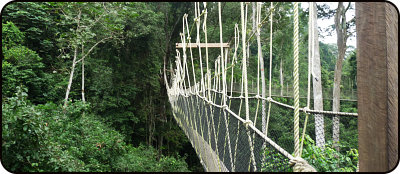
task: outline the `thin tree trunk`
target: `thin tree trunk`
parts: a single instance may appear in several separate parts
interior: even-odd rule
[[[68,99],[69,98],[69,94],[71,87],[74,73],[76,62],[77,55],[78,49],[79,48],[75,47],[74,54],[74,56],[72,64],[70,76],[68,85],[65,98],[64,105],[64,109],[66,108]]]
[[[287,91],[286,96],[289,96],[289,92],[288,83],[287,84],[286,90],[287,88],[286,93]]]
[[[283,96],[283,90],[284,86],[283,77],[283,58],[281,58],[280,63],[280,87],[281,85],[280,95]]]
[[[313,87],[314,109],[317,110],[323,110],[323,97],[321,79],[321,66],[320,62],[319,43],[318,36],[317,15],[317,7],[315,2],[310,3],[314,7],[313,10],[313,16],[312,16],[314,23],[314,35],[313,33],[314,38],[314,42],[312,46],[314,47],[314,53],[311,60],[312,60],[312,74],[313,78],[312,79]],[[324,118],[322,114],[316,114],[315,117],[315,124],[316,142],[316,146],[322,148],[323,148],[325,144],[324,123]],[[313,26],[310,26],[310,30],[311,28]]]
[[[84,90],[85,85],[84,81],[85,83],[84,76],[84,57],[82,60],[82,100],[84,104],[85,102],[85,95]],[[83,56],[84,47],[82,44],[82,54]]]
[[[69,93],[71,88],[73,77],[74,72],[75,68],[77,55],[78,51],[78,47],[76,44],[74,52],[74,57],[73,59],[71,71],[68,85],[65,98],[64,105],[64,109],[66,108],[69,96]],[[79,8],[79,13],[77,17],[77,27],[75,31],[77,31],[80,27],[81,10]]]
[[[158,142],[159,146],[158,148],[159,150],[159,156],[163,155],[162,154],[163,139],[164,138],[162,134],[160,134],[159,143]]]
[[[67,105],[67,101],[69,96],[69,93],[71,89],[72,81],[75,68],[75,66],[78,62],[83,61],[86,56],[90,54],[93,49],[99,44],[103,42],[108,39],[112,38],[112,36],[109,37],[105,38],[104,38],[93,45],[84,56],[83,54],[82,57],[80,60],[76,60],[77,58],[78,47],[75,48],[73,62],[71,71],[68,85],[65,98],[64,107],[64,109]],[[83,101],[84,99],[84,94],[83,96]]]

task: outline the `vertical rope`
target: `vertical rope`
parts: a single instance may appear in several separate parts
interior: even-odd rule
[[[206,57],[206,61],[207,75],[206,73],[207,79],[207,87],[208,94],[207,96],[209,101],[211,98],[210,93],[211,79],[211,75],[209,67],[208,58],[208,48],[207,31],[207,27],[206,23],[207,19],[207,13],[206,2],[204,2],[204,6],[205,10],[204,17],[203,29],[205,36],[205,41]]]
[[[252,146],[252,142],[249,130],[248,129],[248,124],[252,124],[249,118],[249,112],[248,93],[247,75],[246,54],[246,42],[245,44],[246,36],[246,32],[247,12],[247,3],[246,6],[246,19],[245,19],[243,6],[244,6],[243,2],[241,2],[241,6],[242,30],[242,38],[243,62],[243,72],[244,80],[243,78],[244,84],[245,97],[246,113],[246,126],[248,138],[251,154],[251,158],[253,162],[254,171],[256,171],[256,165],[254,155],[254,147]]]
[[[194,84],[194,91],[191,91],[197,93],[196,82],[197,84],[195,76],[194,64],[192,50],[191,40],[190,33],[187,20],[187,16],[188,15],[184,16],[186,27],[187,33],[187,37],[189,44],[190,51],[190,55],[192,66],[193,79],[194,81],[193,80]]]
[[[199,50],[200,63],[201,73],[201,83],[200,81],[201,90],[203,93],[203,97],[205,97],[205,90],[206,92],[205,86],[202,63],[201,49],[200,44],[200,25],[201,21],[200,8],[200,3],[196,3],[195,1],[195,20],[197,28],[197,35],[196,40],[197,46]],[[200,106],[198,106],[199,110],[198,114],[196,115],[199,115],[199,124],[201,135],[201,137],[204,137],[203,130],[203,129],[200,112]],[[197,130],[197,125],[195,120],[194,120],[196,128],[196,132]],[[205,105],[205,101],[203,100],[202,99],[203,105]],[[196,95],[197,103],[199,101],[197,96]],[[196,94],[198,91],[197,89],[197,91]],[[207,159],[207,154],[206,157]],[[204,149],[204,146],[203,147]]]
[[[300,153],[299,152],[299,72],[298,74],[299,68],[299,35],[298,6],[298,2],[295,2],[294,5],[294,73],[293,71],[294,79],[294,129],[294,155],[295,157],[299,157]]]
[[[271,10],[270,19],[270,66],[269,81],[270,79],[269,86],[269,97],[271,97],[271,88],[272,80],[271,82],[272,78],[272,38],[273,40],[272,36],[273,22],[273,10],[274,12],[273,2],[271,2],[271,8],[270,12]]]
[[[314,50],[315,52],[314,43],[314,18],[314,2],[309,2],[309,36],[310,34],[308,45],[309,43],[308,49],[309,47],[308,54],[308,79],[307,84],[308,82],[307,95],[307,105],[305,109],[305,111],[309,109],[310,105],[310,89],[311,79],[312,63],[311,63],[314,58]],[[301,141],[300,146],[301,144],[300,151],[300,157],[302,154],[304,138],[306,130],[307,123],[309,115],[307,112],[305,112],[306,114]],[[310,43],[311,41],[311,45]]]
[[[192,93],[196,93],[197,94],[199,92],[196,80],[196,78],[193,58],[192,47],[190,33],[188,25],[187,16],[189,15],[185,14],[187,15],[184,15],[185,26],[186,24],[187,37],[189,44],[190,51],[190,55],[192,66],[193,79],[194,85],[194,89],[190,89]],[[195,129],[197,132],[197,125],[194,119],[191,119],[190,125],[193,127],[193,124]],[[197,17],[197,8],[194,9],[196,10],[195,17],[196,15],[195,20]],[[195,112],[197,113],[194,113],[194,117],[195,116],[199,113]],[[197,102],[199,101],[196,95],[196,98]],[[193,141],[191,142],[194,144],[197,142]],[[201,159],[201,154],[199,154],[199,155]],[[206,167],[208,171],[208,166],[206,166]],[[192,108],[194,111],[193,105]],[[184,44],[185,46],[187,45],[185,44]],[[196,151],[198,151],[197,148]],[[195,6],[196,8],[196,3]],[[190,79],[189,80],[190,82]]]
[[[260,47],[258,47],[257,66],[257,103],[255,116],[254,121],[254,126],[256,126],[257,119],[259,107],[260,100],[259,95],[259,90],[260,72],[260,57],[259,50],[260,52]],[[260,29],[259,25],[260,21],[259,20],[260,16],[258,6],[259,8],[259,4],[257,1],[256,10],[256,18],[257,19],[253,18],[254,21],[253,22],[254,25],[252,26],[256,28],[253,28],[253,30],[256,30],[257,40],[258,42],[259,40]],[[255,138],[255,132],[253,132],[253,141]],[[252,146],[254,146],[255,142],[254,140],[252,143]],[[258,44],[257,46],[259,46]],[[264,149],[263,147],[262,149]]]
[[[241,13],[242,31],[242,44],[243,60],[243,64],[242,68],[243,74],[244,80],[243,78],[244,84],[245,99],[246,121],[250,120],[249,119],[249,112],[248,95],[248,89],[247,84],[248,86],[247,79],[247,75],[246,58],[246,25],[244,17],[244,5],[242,1],[241,4]]]
[[[215,145],[216,149],[216,153],[218,154],[217,137],[215,126],[214,117],[211,115],[214,115],[214,110],[213,110],[211,105],[209,105],[210,107],[212,127],[214,138]],[[215,75],[217,72],[218,60],[216,60],[214,64],[215,67],[214,70]],[[217,90],[217,80],[218,79],[214,78],[214,89]],[[216,96],[214,95],[213,99],[211,99],[211,101],[214,100],[213,102],[215,103]],[[211,147],[211,142],[210,144]],[[211,139],[209,140],[211,141]],[[219,165],[219,162],[218,163]]]
[[[235,63],[236,63],[237,55],[237,50],[239,42],[239,33],[238,24],[235,24],[234,33],[235,35],[234,40],[235,44],[234,48],[235,47],[232,63],[232,67],[231,72],[232,72],[231,77],[231,94],[229,95],[234,96],[232,95],[233,91],[233,87],[234,75],[233,75]],[[230,105],[229,106],[230,108]]]
[[[208,53],[207,28],[206,21],[207,23],[207,5],[205,1],[204,4],[204,9],[205,7],[204,17],[203,30],[205,35],[205,39],[206,57],[207,75],[207,96],[209,101],[211,101],[211,96],[210,92],[211,84],[211,73],[209,67]],[[211,136],[210,121],[207,110],[206,113],[207,124],[208,140],[208,144],[211,145]],[[209,106],[210,110],[210,112],[212,108],[210,104]],[[211,114],[210,116],[212,117]]]
[[[204,80],[203,69],[202,64],[203,66],[202,59],[200,43],[200,33],[199,35],[200,29],[200,8],[200,4],[195,2],[195,10],[196,8],[198,9],[194,11],[197,12],[195,20],[197,28],[197,32],[196,43],[199,50],[200,67],[201,71],[201,83],[200,81],[201,90],[203,93],[203,95],[201,96],[205,97]]]
[[[269,104],[268,109],[267,118],[265,134],[267,137],[268,133],[269,117],[270,117],[271,103],[270,98],[271,100],[271,94],[272,76],[272,38],[273,40],[272,36],[273,16],[274,7],[273,6],[273,2],[271,2],[270,25],[270,57],[269,80],[269,96],[268,100]]]
[[[240,40],[239,34],[240,36],[238,25],[239,24],[235,24],[235,50],[233,59],[232,64],[237,61],[237,51]],[[238,124],[236,136],[237,137],[235,143],[233,161],[233,166],[232,171],[235,171],[235,165],[236,157],[237,145],[239,134],[239,128],[240,124],[238,119],[237,126]],[[231,90],[231,96],[234,96],[232,95],[233,85],[233,73],[234,67],[232,67],[232,73]],[[241,104],[242,106],[242,99],[240,99],[239,111],[238,113],[240,118]],[[240,94],[242,97],[242,92]]]
[[[223,49],[223,45],[222,28],[221,10],[221,4],[222,3],[218,2],[218,8],[219,20],[220,38],[220,49],[221,61],[222,73],[223,89],[222,88],[223,94],[223,102],[225,106],[226,104],[226,97],[225,90],[226,86],[225,71],[225,59]]]
[[[204,11],[203,9],[204,16],[203,31],[205,32],[205,36],[206,54],[207,72],[208,73],[209,73],[208,60],[208,56],[207,39],[207,33],[206,26],[207,14],[206,3],[204,3]],[[207,122],[207,128],[208,132],[207,136],[209,137],[210,140],[210,135],[209,124],[208,115],[206,111],[205,115]],[[200,121],[201,131],[202,137],[204,140],[203,129],[202,131],[203,127],[201,125],[201,117],[199,117]],[[203,99],[202,103],[203,102],[204,109],[206,109],[205,101]],[[209,160],[208,155],[204,155],[207,161]],[[208,97],[209,95],[209,85],[207,85],[208,93]],[[205,153],[205,144],[203,144],[203,150]],[[208,77],[207,75],[206,78]],[[203,113],[202,115],[204,115]],[[198,5],[199,7],[199,4]]]
[[[226,50],[225,54],[226,53],[225,57],[223,54],[223,46],[222,48],[223,43],[222,30],[221,8],[221,4],[219,1],[218,6],[219,18],[220,36],[220,45],[222,60],[221,58],[222,68],[223,87],[223,102],[224,110],[223,108],[224,113],[224,117],[226,132],[226,137],[228,141],[228,149],[230,157],[231,168],[233,168],[232,157],[230,140],[228,124],[225,110],[227,106],[226,103],[227,94],[226,85],[226,69],[225,71],[226,63],[228,62],[224,61],[227,59],[228,52]],[[225,144],[224,146],[224,152],[225,150]]]
[[[183,44],[183,52],[184,64],[186,71],[186,73],[188,77],[188,81],[189,87],[191,87],[190,78],[188,70],[187,61],[186,46],[185,31],[185,24],[184,26],[185,22],[185,16],[187,16],[187,14],[185,14],[182,19],[183,24],[182,27],[183,27],[181,39]]]

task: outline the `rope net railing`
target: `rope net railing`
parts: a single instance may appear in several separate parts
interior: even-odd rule
[[[168,95],[173,111],[174,118],[183,130],[190,141],[206,171],[317,171],[314,167],[319,160],[312,156],[316,145],[321,151],[333,147],[343,153],[350,148],[359,149],[350,145],[358,140],[357,135],[342,135],[357,128],[357,114],[353,113],[312,110],[310,104],[310,86],[308,86],[307,99],[299,98],[299,89],[293,94],[294,99],[273,96],[271,92],[271,82],[269,84],[268,97],[265,83],[263,61],[260,41],[261,17],[261,3],[257,3],[257,29],[255,34],[258,42],[258,61],[252,63],[257,63],[257,90],[249,93],[246,65],[246,30],[248,3],[241,3],[241,31],[236,23],[234,30],[234,44],[230,51],[224,46],[222,34],[222,24],[220,3],[218,3],[220,34],[220,43],[207,43],[207,4],[203,2],[203,10],[200,10],[201,4],[196,2],[194,20],[197,31],[195,44],[191,40],[187,13],[183,17],[183,26],[181,36],[182,50],[177,49],[175,73],[171,75],[171,87],[167,86]],[[219,55],[210,56],[208,49],[215,48],[218,44],[221,51]],[[240,83],[234,83],[233,76],[235,70],[242,73]],[[271,3],[270,25],[272,33],[272,21],[273,3]],[[295,3],[295,21],[298,16],[298,3]],[[299,106],[301,100],[306,100],[308,106]],[[334,116],[340,120],[340,124],[335,125],[333,120]],[[337,142],[332,142],[340,136],[340,144],[345,146],[338,146]],[[332,129],[340,130],[339,134],[332,135]],[[203,35],[205,43],[199,43]],[[299,72],[295,62],[294,70]],[[269,83],[272,78],[270,70],[269,77]],[[295,24],[295,42],[296,38],[296,24]],[[298,48],[298,42],[293,46]],[[242,54],[238,52],[241,46]],[[335,147],[329,145],[337,143]],[[300,157],[307,157],[307,161]],[[272,61],[272,53],[269,60]],[[196,45],[194,50],[192,45]]]
[[[284,85],[281,89],[281,87],[277,85],[273,85],[273,86],[271,90],[272,96],[279,97],[293,98],[293,87]],[[341,89],[341,91],[340,100],[345,101],[357,101],[357,89],[350,89],[352,90],[346,89],[347,90]],[[323,96],[322,96],[324,100],[332,100],[332,98],[333,88],[323,88],[322,91]],[[249,93],[250,94],[255,96],[257,93],[257,81],[253,81],[249,83],[248,91]],[[234,81],[232,85],[233,92],[240,93],[241,88],[241,84],[235,81]],[[300,88],[299,91],[300,98],[307,98],[307,89]],[[228,89],[232,88],[230,83],[227,83]],[[268,93],[270,89],[266,89],[266,93]],[[315,97],[311,96],[310,96],[312,100]]]

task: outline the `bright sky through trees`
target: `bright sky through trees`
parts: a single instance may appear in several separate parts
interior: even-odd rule
[[[332,43],[336,44],[337,41],[336,40],[337,38],[335,30],[332,30],[331,35],[332,36],[328,36],[328,33],[324,31],[332,25],[334,25],[334,17],[329,18],[331,19],[323,19],[319,18],[317,22],[318,22],[318,28],[319,26],[322,30],[322,33],[319,34],[323,36],[323,37],[318,38],[321,39],[319,40],[325,43]],[[355,15],[355,11],[354,7],[355,5],[353,1],[351,5],[354,8],[349,10],[346,15],[346,17],[347,21],[351,20]],[[317,3],[317,5],[321,5],[326,4],[331,8],[329,9],[336,9],[337,7],[337,2],[326,2],[322,3]],[[356,36],[352,36],[351,38],[350,36],[347,42],[347,45],[351,46],[356,47]],[[301,4],[302,9],[308,8],[308,2],[303,2],[299,4]]]

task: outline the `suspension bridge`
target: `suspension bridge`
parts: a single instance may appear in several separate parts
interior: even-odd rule
[[[181,43],[176,45],[176,66],[169,81],[164,72],[164,79],[167,85],[168,96],[172,107],[174,117],[189,139],[206,171],[234,172],[241,171],[317,171],[310,163],[301,158],[306,129],[312,125],[316,132],[311,137],[318,147],[323,148],[326,141],[331,138],[334,142],[339,140],[339,135],[334,133],[329,138],[326,134],[333,129],[343,130],[349,128],[338,122],[357,123],[357,113],[351,113],[316,110],[310,109],[310,80],[312,68],[310,61],[316,50],[310,50],[309,56],[307,100],[307,106],[299,107],[299,33],[298,6],[297,1],[294,5],[294,41],[293,94],[294,100],[293,105],[281,102],[278,98],[271,94],[271,82],[267,93],[264,76],[264,65],[261,51],[260,32],[262,26],[261,17],[262,3],[257,3],[256,20],[258,25],[254,34],[257,38],[258,50],[256,91],[249,92],[249,86],[247,76],[248,49],[246,50],[248,42],[246,31],[248,3],[240,3],[241,13],[241,30],[238,24],[235,25],[235,32],[234,45],[232,46],[223,41],[221,10],[220,2],[218,5],[220,38],[220,43],[207,43],[207,4],[195,3],[195,9],[194,24],[197,29],[196,42],[192,43],[187,14],[183,15],[183,26],[181,34]],[[242,75],[240,83],[234,85],[233,74],[238,68]],[[273,3],[271,3],[270,26],[270,50],[272,50],[272,35]],[[209,58],[208,49],[216,49],[220,48],[220,53],[217,57]],[[272,51],[270,51],[269,83],[271,81],[272,61]],[[314,35],[314,27],[311,27],[310,34]],[[204,43],[199,42],[204,35]],[[194,53],[198,54],[198,58],[194,59]],[[233,53],[227,50],[232,47]],[[310,23],[315,23],[311,17]],[[195,60],[199,60],[197,67]],[[283,107],[286,112],[281,113]],[[201,73],[196,73],[199,68]],[[277,127],[283,128],[277,131]],[[316,7],[310,5],[311,9]],[[228,57],[233,57],[230,61]]]

